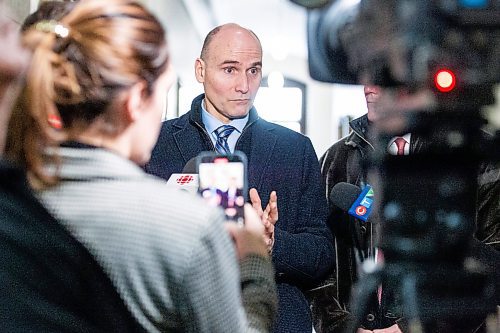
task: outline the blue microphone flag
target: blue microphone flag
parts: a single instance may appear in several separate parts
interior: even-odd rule
[[[348,211],[348,214],[362,221],[366,222],[371,212],[372,207],[373,203],[374,195],[372,187],[370,185],[366,185],[363,189],[358,197],[354,202]]]

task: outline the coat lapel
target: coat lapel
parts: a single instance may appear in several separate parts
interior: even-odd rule
[[[278,139],[272,128],[263,120],[261,119],[255,123],[252,129],[251,142],[249,147],[247,147],[249,162],[248,168],[249,182],[250,186],[255,186],[260,187],[264,182],[266,177],[269,177],[269,170],[266,176],[266,167],[272,166],[274,163],[272,159],[275,154],[273,153]]]
[[[184,165],[191,159],[197,156],[200,152],[214,150],[213,145],[203,125],[201,114],[201,103],[204,97],[203,93],[194,99],[191,106],[191,111],[177,119],[173,125],[176,130],[173,135],[175,143],[184,161]]]
[[[190,127],[186,127],[174,133],[174,137],[175,143],[183,159],[184,165],[192,158],[198,155],[202,151],[207,150],[207,148],[203,145],[201,141],[197,140],[193,140],[193,137],[200,135],[197,131],[192,131]]]

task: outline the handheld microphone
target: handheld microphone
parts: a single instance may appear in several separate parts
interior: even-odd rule
[[[330,1],[331,0],[290,0],[294,3],[300,6],[304,7],[308,9],[312,9],[321,8],[327,5]]]
[[[345,212],[357,219],[366,222],[372,210],[374,193],[371,186],[367,185],[361,190],[358,186],[344,182],[336,183],[331,191],[329,198],[330,202]]]
[[[344,182],[336,183],[330,192],[329,199],[331,203],[354,218],[357,221],[352,221],[349,226],[353,242],[358,252],[358,261],[361,262],[369,255],[364,253],[368,251],[366,243],[362,248],[360,240],[360,234],[361,234],[359,222],[365,223],[370,215],[373,202],[373,189],[367,184],[362,191],[359,186]]]
[[[335,184],[332,189],[330,193],[329,199],[331,203],[343,211],[347,213],[352,205],[356,200],[361,193],[361,189],[357,186],[349,183],[344,182],[340,182]]]
[[[197,156],[191,158],[185,165],[182,171],[182,173],[187,174],[197,174]]]
[[[196,194],[198,190],[199,182],[199,177],[196,170],[196,157],[189,160],[184,167],[181,173],[173,173],[169,178],[167,182],[167,187],[183,190],[189,193]]]

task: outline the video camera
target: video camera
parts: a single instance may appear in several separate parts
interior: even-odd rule
[[[409,87],[416,86],[436,86],[435,77],[440,70],[446,69],[455,74],[457,88],[481,85],[489,85],[500,82],[500,9],[500,0],[422,0],[418,1],[406,0],[338,0],[329,3],[322,8],[310,10],[308,20],[308,42],[310,71],[312,78],[325,82],[349,84],[359,83],[360,76],[367,76],[373,84],[384,86],[404,85]]]
[[[310,74],[312,78],[324,82],[346,84],[375,84],[389,90],[403,89],[408,92],[429,91],[435,100],[429,109],[403,113],[404,123],[399,132],[379,130],[376,135],[376,152],[366,161],[365,168],[373,175],[375,195],[379,198],[378,208],[382,232],[378,246],[383,249],[386,262],[382,279],[399,283],[406,302],[405,312],[411,320],[416,318],[429,323],[444,318],[465,319],[464,313],[468,311],[471,317],[493,312],[495,303],[491,291],[492,283],[484,273],[466,268],[464,262],[474,233],[478,169],[488,159],[497,165],[500,158],[499,135],[484,135],[482,128],[486,122],[481,113],[481,107],[495,103],[493,87],[500,82],[500,0],[291,0],[296,3],[309,8],[307,25]],[[414,155],[399,157],[387,155],[385,147],[392,136],[410,132],[428,143],[426,149]],[[373,280],[366,285],[376,286],[380,281]],[[434,308],[444,309],[438,315]]]

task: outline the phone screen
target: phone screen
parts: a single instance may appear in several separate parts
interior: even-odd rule
[[[200,157],[198,162],[199,184],[199,193],[210,205],[222,207],[228,220],[243,224],[244,222],[244,210],[246,187],[246,159],[240,155],[221,155],[210,154]]]

